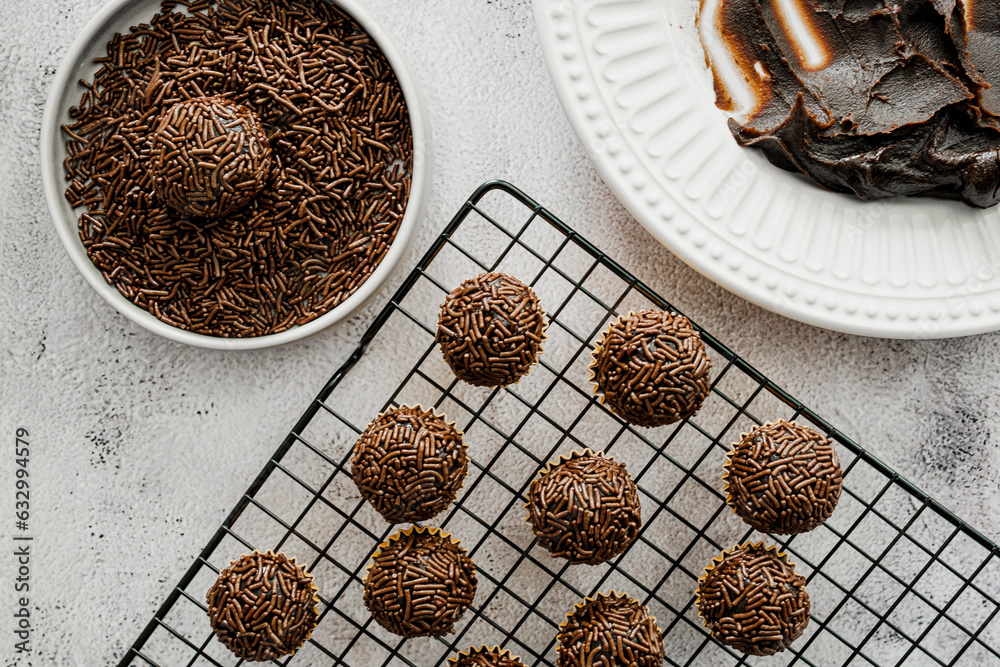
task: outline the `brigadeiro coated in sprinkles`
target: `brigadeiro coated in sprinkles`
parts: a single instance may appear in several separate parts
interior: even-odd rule
[[[218,96],[196,98],[177,102],[163,113],[150,139],[150,166],[153,187],[164,202],[179,212],[191,216],[216,218],[243,207],[263,188],[271,167],[271,154],[266,134],[254,113],[247,107]]]
[[[458,378],[472,385],[498,387],[515,383],[526,374],[537,360],[544,339],[545,315],[533,290],[516,278],[502,273],[488,272],[466,281],[448,295],[441,308],[436,337],[446,361]]]
[[[351,473],[355,483],[364,498],[390,523],[426,521],[447,508],[455,499],[462,486],[468,470],[468,459],[462,433],[456,430],[455,426],[433,411],[405,405],[386,411],[370,423],[355,445]]]
[[[255,552],[240,557],[223,570],[207,594],[208,614],[211,626],[217,638],[238,657],[249,662],[268,661],[290,655],[300,648],[309,637],[319,618],[317,607],[319,602],[312,575],[302,566],[279,552]]]
[[[780,419],[777,423],[766,423],[743,435],[727,455],[723,477],[728,495],[727,502],[747,524],[762,532],[787,535],[811,531],[829,518],[835,510],[841,495],[843,478],[840,462],[831,439],[812,429]]]
[[[528,520],[540,544],[554,556],[564,558],[574,564],[600,564],[623,553],[637,538],[641,524],[641,510],[637,487],[623,464],[588,449],[559,459],[555,464],[550,463],[531,483],[528,493]]]
[[[509,650],[496,647],[488,647],[484,645],[477,648],[471,648],[467,651],[461,652],[455,656],[448,659],[449,667],[525,667],[520,658],[511,654]]]
[[[417,527],[398,532],[376,550],[364,582],[364,602],[375,621],[388,630],[405,638],[424,636],[438,637],[454,632],[454,625],[473,602],[477,586],[475,565],[458,542],[436,528]]]
[[[701,406],[709,394],[711,386],[711,361],[700,336],[687,318],[674,313],[655,310],[644,310],[620,317],[608,327],[594,349],[590,368],[596,393],[612,411],[630,423],[644,427],[656,427],[678,422],[693,415]]]
[[[661,632],[654,617],[650,615],[647,608],[634,599],[613,591],[607,594],[601,593],[578,604],[560,627],[557,639],[558,667],[661,667],[664,659],[664,650]]]
[[[810,602],[805,577],[797,573],[793,564],[774,547],[747,543],[723,552],[712,561],[699,581],[697,595],[699,613],[706,627],[715,639],[745,654],[756,655],[771,655],[785,650],[802,634],[810,619]]]

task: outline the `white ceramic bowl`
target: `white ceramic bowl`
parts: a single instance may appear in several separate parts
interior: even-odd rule
[[[406,250],[425,211],[431,171],[429,126],[420,93],[405,61],[388,36],[356,0],[330,0],[360,23],[385,53],[399,81],[407,104],[413,135],[413,161],[411,190],[405,213],[394,242],[373,274],[347,299],[329,312],[305,324],[280,333],[250,338],[222,338],[195,333],[170,326],[131,302],[107,282],[88,256],[78,234],[79,209],[74,210],[64,196],[66,183],[63,162],[67,155],[61,126],[70,122],[69,108],[79,102],[84,90],[78,80],[91,78],[98,68],[93,59],[106,54],[106,45],[115,33],[127,31],[130,27],[150,20],[160,10],[160,0],[110,0],[75,38],[57,73],[44,110],[40,140],[42,175],[45,197],[59,236],[73,262],[90,285],[119,312],[142,327],[172,340],[200,347],[231,350],[272,347],[301,339],[348,317],[362,306],[386,281]]]

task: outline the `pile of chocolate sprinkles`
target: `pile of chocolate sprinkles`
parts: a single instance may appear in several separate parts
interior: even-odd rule
[[[516,382],[528,372],[537,359],[544,337],[544,313],[533,290],[515,277],[496,272],[488,272],[466,281],[450,293],[441,308],[436,336],[446,361],[459,379],[476,386],[505,386]]]
[[[451,667],[525,667],[519,658],[511,654],[509,650],[493,647],[481,646],[459,654],[449,660]]]
[[[767,423],[744,435],[728,454],[724,477],[728,494],[727,501],[747,524],[762,532],[787,535],[811,531],[832,516],[841,495],[843,478],[841,467],[832,440],[812,429],[782,420],[776,423]]]
[[[67,197],[72,205],[87,207],[80,219],[80,235],[89,256],[110,283],[135,304],[172,326],[214,336],[245,337],[277,333],[308,322],[338,305],[358,289],[384,257],[399,228],[409,195],[413,139],[402,91],[386,57],[360,25],[332,4],[319,0],[167,0],[150,22],[113,37],[92,81],[82,81],[86,89],[67,127]],[[243,208],[219,219],[192,217],[178,213],[156,193],[150,166],[150,139],[166,111],[186,99],[219,96],[250,109],[262,125],[272,154],[270,175],[259,194]]]
[[[242,556],[225,568],[207,594],[208,614],[211,626],[217,638],[239,658],[249,661],[267,661],[292,654],[303,645],[318,622],[317,600],[312,575],[292,560],[270,551],[266,553],[256,552]]]
[[[528,519],[540,544],[556,557],[562,557],[575,564],[600,564],[622,553],[637,539],[641,523],[641,510],[637,488],[623,464],[588,450],[582,453],[576,452],[569,458],[549,467],[531,483],[528,494]]]
[[[699,409],[711,390],[711,361],[700,336],[686,317],[658,310],[643,310],[620,318],[610,325],[596,347],[591,368],[598,395],[617,414],[630,423],[645,427],[656,427],[674,423],[691,416]]]
[[[263,188],[271,168],[271,152],[263,128],[249,109],[220,97],[201,97],[179,102],[163,113],[150,141],[150,164],[153,186],[160,198],[181,214],[205,217],[219,217],[244,206]]]
[[[608,594],[599,594],[593,599],[588,599],[569,614],[558,635],[558,667],[617,667],[624,664],[633,667],[661,667],[665,658],[661,632],[654,617],[650,615],[646,607],[629,597],[612,592]]]
[[[468,471],[468,461],[461,434],[454,427],[432,411],[416,407],[400,406],[378,416],[367,428],[355,445],[351,472],[353,480],[364,498],[390,523],[426,521],[447,508],[460,490]]]
[[[475,566],[462,547],[438,529],[420,527],[397,532],[376,551],[364,583],[364,602],[375,621],[388,630],[403,637],[433,636],[440,637],[454,631],[454,625],[474,600],[477,584]]]
[[[810,619],[810,604],[805,577],[796,573],[794,566],[772,546],[768,548],[761,544],[745,544],[722,553],[707,569],[698,586],[697,598],[700,615],[715,639],[748,655],[771,655],[787,649],[803,632]]]

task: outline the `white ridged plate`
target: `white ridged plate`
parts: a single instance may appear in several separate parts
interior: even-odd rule
[[[712,83],[695,25],[697,5],[691,0],[534,0],[535,21],[546,62],[567,115],[605,181],[646,229],[680,258],[720,285],[763,307],[810,324],[855,334],[900,338],[941,338],[1000,330],[1000,209],[976,210],[962,204],[925,199],[898,199],[874,203],[822,190],[801,177],[771,166],[758,152],[737,146],[727,127],[727,116],[715,107]]]

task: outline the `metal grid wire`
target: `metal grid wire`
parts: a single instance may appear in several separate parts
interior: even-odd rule
[[[701,332],[714,361],[712,394],[698,414],[683,423],[656,429],[638,429],[622,422],[595,399],[586,374],[592,343],[613,316],[644,307],[671,308],[670,304],[518,190],[503,182],[490,182],[474,193],[368,330],[356,352],[330,380],[119,664],[164,666],[241,665],[212,635],[206,616],[205,593],[227,562],[253,549],[276,549],[296,557],[315,573],[321,599],[321,621],[305,647],[278,665],[431,666],[473,645],[498,644],[510,649],[529,665],[555,665],[557,627],[582,597],[611,589],[629,593],[649,606],[663,631],[668,665],[1000,665],[1000,561],[996,546],[829,425],[705,332]],[[828,434],[837,441],[845,473],[844,493],[837,512],[825,525],[807,534],[776,540],[808,578],[813,613],[805,634],[785,653],[765,660],[744,657],[710,639],[693,607],[696,581],[714,554],[746,539],[776,541],[749,531],[726,506],[720,468],[729,445],[754,424],[779,418],[794,419]],[[456,504],[432,521],[461,540],[476,563],[480,582],[475,602],[450,636],[403,641],[374,624],[362,605],[362,583],[371,554],[398,526],[390,526],[362,500],[351,480],[349,462],[353,443],[370,420],[391,404],[435,405],[465,431],[471,460],[469,476]],[[525,520],[525,490],[537,471],[557,455],[590,446],[626,463],[640,490],[643,524],[639,539],[620,557],[599,566],[570,566],[538,546]],[[497,268],[531,283],[551,318],[540,363],[520,383],[505,389],[473,388],[454,379],[432,340],[438,308],[446,293],[473,274]],[[384,405],[364,403],[373,382],[384,389]]]

